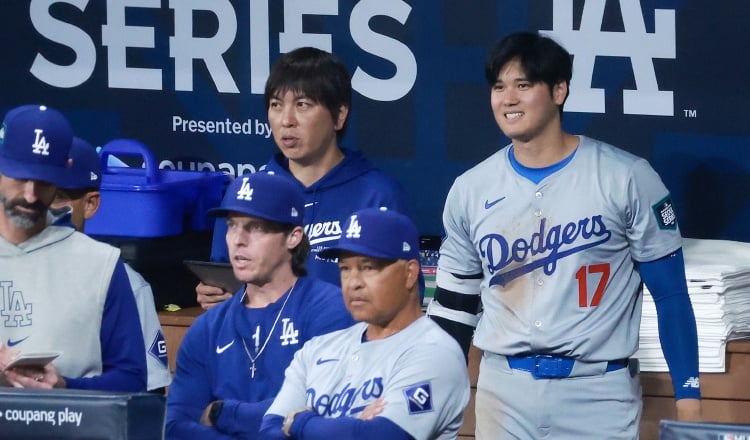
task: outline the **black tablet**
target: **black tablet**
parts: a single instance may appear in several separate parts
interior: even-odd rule
[[[191,260],[184,260],[183,263],[205,284],[222,288],[223,290],[234,293],[244,284],[235,278],[231,264],[218,262]]]

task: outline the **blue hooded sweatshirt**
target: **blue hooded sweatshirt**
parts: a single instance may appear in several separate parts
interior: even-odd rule
[[[319,180],[306,188],[289,172],[288,161],[281,153],[277,153],[268,163],[264,171],[278,175],[287,176],[304,189],[305,199],[304,228],[311,244],[311,251],[306,264],[308,275],[340,286],[340,278],[337,261],[320,258],[318,254],[321,250],[335,245],[342,233],[341,226],[349,215],[358,210],[368,207],[386,207],[412,217],[412,211],[409,197],[399,183],[385,174],[359,152],[342,148],[344,159]],[[226,231],[226,221],[222,218],[217,221],[214,229],[211,259],[215,261],[228,261],[228,253],[225,239]]]

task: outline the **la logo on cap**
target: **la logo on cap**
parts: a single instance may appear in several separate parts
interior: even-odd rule
[[[43,135],[43,129],[35,129],[36,136],[34,144],[32,144],[32,152],[39,155],[48,156],[49,154],[49,150],[50,144],[46,140],[46,139]]]
[[[361,231],[362,229],[357,220],[357,215],[351,215],[349,225],[346,232],[346,238],[360,238]]]
[[[237,199],[240,200],[251,201],[253,195],[254,189],[250,185],[248,181],[249,179],[248,177],[244,177],[242,183],[241,188],[237,192]]]
[[[4,142],[5,136],[5,124],[2,124],[2,126],[0,126],[0,144],[1,146]]]

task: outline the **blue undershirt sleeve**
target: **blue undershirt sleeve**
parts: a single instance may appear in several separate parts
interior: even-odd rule
[[[384,439],[395,440],[414,440],[411,436],[396,424],[385,417],[376,417],[372,420],[364,421],[352,417],[329,418],[320,417],[311,410],[297,414],[290,430],[293,439],[315,440],[320,439],[324,440],[339,439],[378,440]],[[270,414],[264,417],[260,432],[260,438],[267,440],[284,440],[289,439],[282,432],[282,428],[284,417]]]
[[[290,430],[293,437],[297,439],[314,440],[346,439],[373,440],[387,439],[392,440],[414,440],[408,433],[395,423],[385,417],[378,417],[365,421],[350,417],[326,418],[318,415],[311,411],[306,411],[296,416]]]
[[[688,293],[682,248],[674,253],[654,261],[639,263],[637,267],[654,300],[657,312],[660,344],[669,369],[676,399],[689,398],[700,398],[697,333],[695,317]]]
[[[65,378],[68,388],[111,391],[138,392],[146,391],[146,363],[143,337],[137,307],[127,274],[122,261],[118,259],[111,279],[105,301],[100,332],[100,339],[102,362],[102,375],[85,378]]]
[[[288,438],[283,434],[282,429],[284,419],[285,418],[279,415],[270,414],[263,417],[263,418],[259,434],[259,438],[266,440],[287,440]]]

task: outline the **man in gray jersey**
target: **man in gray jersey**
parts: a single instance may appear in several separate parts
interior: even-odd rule
[[[562,131],[562,107],[568,95],[572,71],[571,55],[552,39],[525,32],[508,35],[490,51],[485,70],[495,121],[512,143],[457,178],[446,199],[443,220],[446,235],[440,250],[436,293],[427,313],[461,342],[466,351],[471,341],[483,351],[476,393],[476,434],[478,439],[636,439],[641,411],[641,394],[636,361],[629,359],[637,349],[641,310],[641,281],[646,283],[655,300],[659,319],[660,339],[673,381],[677,416],[686,421],[700,418],[697,340],[694,315],[687,292],[681,245],[682,241],[668,190],[647,161],[600,141]],[[483,313],[478,315],[480,293]]]
[[[68,121],[58,112],[43,106],[27,105],[10,110],[5,117],[0,132],[0,308],[5,319],[0,320],[0,341],[23,353],[60,352],[59,357],[41,368],[15,367],[4,371],[3,378],[14,387],[52,388],[59,387],[116,391],[144,391],[146,384],[146,368],[143,341],[132,291],[118,249],[97,242],[67,227],[54,226],[48,209],[58,186],[66,179],[70,164],[69,153],[72,140],[72,129]]]
[[[418,289],[419,261],[419,245],[417,229],[406,216],[383,208],[368,208],[356,212],[348,218],[337,246],[323,251],[324,258],[338,258],[342,289],[347,309],[359,323],[347,329],[314,338],[299,350],[288,368],[281,390],[264,417],[261,433],[266,438],[405,439],[456,439],[469,397],[468,376],[460,347],[435,324],[422,315]]]

